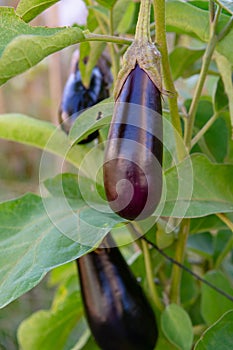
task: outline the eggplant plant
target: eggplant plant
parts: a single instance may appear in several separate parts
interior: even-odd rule
[[[164,0],[84,0],[88,13],[86,26],[54,27],[39,25],[32,20],[59,1],[19,0],[16,8],[0,5],[0,101],[7,102],[1,104],[0,125],[1,151],[0,187],[0,348],[30,350],[91,350],[100,349],[177,350],[201,350],[232,349],[233,325],[233,235],[233,143],[232,139],[233,119],[232,47],[233,33],[233,10],[231,2],[223,0],[194,1]],[[55,125],[43,114],[38,119],[29,115],[35,103],[41,104],[49,99],[46,92],[28,97],[29,84],[22,84],[28,73],[36,85],[43,77],[47,86],[48,74],[42,72],[47,63],[37,71],[37,64],[54,53],[68,47],[77,51],[78,44],[79,56],[70,73],[62,72],[64,78],[63,91],[58,118],[61,125]],[[17,178],[19,198],[7,193],[5,186],[11,164],[7,141],[14,142],[41,150],[41,158],[37,159],[39,184],[38,190],[25,193],[18,169]],[[46,290],[39,305],[33,295],[40,295],[41,285]],[[23,111],[13,105],[22,98]],[[30,300],[30,312],[24,308],[24,300]],[[17,157],[23,166],[23,157]],[[53,301],[48,301],[49,292]],[[70,54],[67,50],[67,62]]]

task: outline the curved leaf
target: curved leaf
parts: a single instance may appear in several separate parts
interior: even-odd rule
[[[39,148],[40,149],[45,150],[62,157],[71,163],[77,166],[80,164],[87,151],[85,146],[76,146],[69,152],[70,148],[70,144],[67,137],[65,133],[51,123],[20,114],[2,114],[0,117],[0,138],[17,142]]]
[[[0,7],[0,24],[1,22],[0,32],[1,41],[0,48],[0,85],[4,83],[11,78],[27,70],[38,63],[43,59],[49,55],[66,47],[84,40],[84,37],[81,29],[77,27],[65,28],[57,28],[33,27],[25,23],[20,17],[16,15],[13,8],[5,7]]]
[[[176,0],[166,2],[166,23],[168,31],[174,31],[178,33],[182,33],[197,37],[202,41],[207,42],[209,38],[209,12],[185,2]],[[226,37],[222,40],[216,45],[216,50],[227,58],[233,65],[233,47],[231,43],[233,42],[233,31],[231,30]],[[220,17],[218,29],[222,29],[229,21],[229,16],[224,14],[223,13]]]
[[[194,349],[195,350],[215,350],[219,349],[224,350],[231,350],[232,348],[233,330],[233,310],[231,310],[223,315],[216,323],[205,331],[197,343]]]
[[[165,205],[161,215],[164,216],[168,216],[172,213],[174,217],[179,217],[185,204],[190,203],[184,217],[200,217],[221,212],[233,212],[233,190],[231,185],[233,176],[233,165],[227,164],[218,164],[210,162],[207,157],[201,154],[193,154],[191,158],[193,173],[193,182],[190,176],[189,183],[186,183],[184,179],[188,179],[190,174],[189,161],[186,159],[177,166],[170,169],[165,172],[167,189],[167,197],[165,200]],[[193,186],[193,189],[191,198],[188,197],[189,192],[186,193],[185,188],[187,186]],[[177,188],[182,185],[180,197],[177,196]],[[174,212],[172,210],[177,202],[177,204]],[[177,168],[179,171],[179,178],[177,174]]]
[[[89,207],[81,199],[69,200],[68,205],[65,205],[62,200],[55,197],[41,198],[33,194],[28,194],[20,198],[0,204],[0,307],[3,307],[38,284],[48,271],[55,267],[75,259],[85,254],[99,244],[102,239],[116,223],[122,221],[119,217],[113,214],[103,214]]]
[[[161,325],[163,332],[172,344],[176,345],[179,349],[184,350],[191,350],[193,338],[192,324],[190,319],[186,311],[179,306],[175,304],[171,304],[167,306],[161,317]]]
[[[34,18],[37,16],[46,9],[48,8],[59,1],[61,0],[20,0],[17,7],[16,12],[25,22],[29,22]]]
[[[204,284],[203,283],[202,287],[201,312],[203,317],[207,324],[210,325],[213,323],[227,311],[233,308],[233,303],[222,295],[216,291]],[[205,279],[224,291],[233,297],[233,289],[229,281],[226,277],[221,271],[214,270],[209,272],[204,276],[204,280]]]
[[[81,322],[83,314],[83,308],[81,296],[77,289],[73,292],[69,292],[68,286],[64,285],[59,288],[52,306],[50,310],[41,310],[34,313],[20,324],[18,331],[18,339],[21,349],[26,350],[41,350],[39,349],[50,350],[54,348],[58,350],[63,350],[70,333],[79,320]],[[77,278],[74,279],[77,285]]]

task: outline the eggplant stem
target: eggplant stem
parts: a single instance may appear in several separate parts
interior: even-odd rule
[[[150,15],[151,1],[149,0],[141,0],[140,10],[136,27],[135,37],[135,41],[147,42],[151,42],[150,33]]]

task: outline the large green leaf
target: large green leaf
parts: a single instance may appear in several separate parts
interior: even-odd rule
[[[207,216],[198,218],[194,218],[191,220],[190,227],[190,234],[199,233],[205,232],[213,230],[226,230],[229,228],[215,215],[211,215]],[[230,221],[233,221],[233,215],[231,214],[227,214],[227,218],[228,217]]]
[[[202,286],[202,290],[201,309],[202,315],[207,324],[210,325],[213,323],[227,311],[233,308],[233,302],[227,299],[222,295],[208,286],[204,284]],[[229,281],[226,277],[221,271],[214,270],[208,272],[204,277],[206,280],[222,290],[232,296],[233,296],[233,289]]]
[[[27,194],[21,198],[0,204],[0,296],[1,294],[0,306],[2,307],[32,288],[43,278],[48,271],[57,266],[72,260],[84,254],[97,245],[116,223],[122,221],[119,217],[113,214],[104,214],[89,207],[81,199],[71,200],[67,204],[65,199],[53,197],[41,198],[33,194]]]
[[[90,83],[91,76],[93,69],[96,65],[98,61],[98,60],[105,48],[106,44],[107,43],[101,42],[92,42],[88,43],[86,42],[80,44],[80,54],[79,67],[81,74],[83,84],[87,87],[89,87]],[[88,57],[88,61],[85,65],[83,58]]]
[[[233,90],[232,71],[232,62],[224,57],[223,55],[217,54],[215,57],[218,68],[224,84],[224,88],[225,92],[228,97],[231,123],[232,131],[233,129]]]
[[[224,350],[231,350],[232,348],[233,330],[233,310],[231,310],[223,315],[214,325],[209,328],[204,332],[199,340],[196,344],[194,350],[215,350],[219,349]]]
[[[41,350],[39,349],[50,350],[54,348],[58,350],[63,350],[68,337],[74,327],[83,315],[83,309],[81,296],[76,287],[76,290],[72,292],[69,291],[69,286],[63,284],[58,291],[52,306],[50,310],[42,310],[37,312],[22,322],[18,330],[18,341],[22,350]],[[76,285],[77,285],[77,278],[75,278]]]
[[[203,55],[205,50],[201,49],[195,50],[184,47],[176,47],[171,53],[169,56],[170,63],[173,77],[174,81],[180,77],[186,77],[190,75],[189,72],[194,70],[193,66],[194,66],[195,62],[199,60]]]
[[[192,150],[194,152],[199,152],[200,150],[208,156],[211,160],[223,163],[226,156],[228,152],[229,134],[229,128],[227,122],[227,117],[223,118],[225,117],[222,111],[219,116],[200,139],[198,143]],[[201,130],[204,126],[213,115],[214,114],[212,101],[210,101],[208,97],[202,97],[199,102],[196,115],[195,122],[195,128]],[[222,103],[225,103],[223,99],[222,98]],[[189,104],[190,100],[185,103]]]
[[[175,304],[171,304],[167,306],[161,317],[161,324],[163,332],[172,344],[176,345],[179,349],[184,350],[191,350],[192,343],[193,339],[192,324],[190,319],[186,311],[179,306]]]
[[[231,186],[233,175],[233,165],[227,164],[221,164],[211,163],[205,155],[195,154],[191,157],[192,162],[193,176],[193,183],[191,177],[189,160],[185,160],[176,167],[174,167],[165,172],[167,189],[167,197],[165,200],[165,205],[161,216],[171,216],[171,212],[174,217],[180,217],[183,207],[184,209],[188,202],[188,208],[184,216],[187,217],[200,217],[221,212],[233,212],[233,191]],[[193,186],[193,190],[191,198],[189,198],[189,192],[185,190],[186,186]],[[180,195],[177,194],[177,189],[180,185]],[[178,177],[176,169],[180,170]],[[189,181],[186,185],[185,179]],[[190,181],[188,179],[190,175]]]
[[[20,0],[17,7],[16,12],[25,22],[29,22],[30,21],[46,9],[61,0]]]
[[[214,1],[226,10],[233,15],[233,4],[232,0],[216,0]]]
[[[20,17],[16,15],[13,8],[5,7],[0,7],[0,23],[1,21],[0,34],[1,39],[0,48],[0,85],[16,75],[21,73],[27,70],[49,55],[66,47],[84,40],[84,37],[81,29],[77,27],[67,28],[57,28],[33,27],[25,23]]]
[[[0,138],[12,141],[18,142],[45,150],[64,158],[71,163],[77,166],[80,164],[87,151],[86,147],[81,145],[73,147],[70,151],[70,144],[67,137],[65,133],[51,123],[43,121],[20,114],[2,114],[0,117]]]
[[[104,6],[110,9],[114,6],[117,0],[96,0],[99,4]]]
[[[222,110],[222,109],[226,109],[228,106],[228,98],[226,93],[224,89],[224,85],[222,80],[220,77],[216,85],[216,89],[215,89],[213,98],[214,100],[214,106],[215,112],[218,112]]]
[[[172,1],[174,0],[166,2],[166,22],[168,31],[174,31],[180,33],[187,34],[196,37],[205,42],[208,42],[209,36],[209,12],[188,3],[176,0]],[[227,58],[233,65],[233,48],[232,44],[233,38],[233,31],[231,30],[227,36],[216,45],[216,50]],[[218,29],[222,29],[229,21],[229,15],[221,14]]]
[[[188,238],[187,246],[190,250],[195,252],[204,257],[210,259],[213,254],[214,250],[213,243],[213,239],[212,235],[208,232],[203,232],[203,233],[192,235]]]

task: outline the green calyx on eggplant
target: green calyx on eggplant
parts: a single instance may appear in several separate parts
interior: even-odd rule
[[[104,248],[100,248],[78,259],[77,262],[81,286],[81,290],[86,316],[92,333],[97,343],[102,350],[153,350],[157,341],[158,331],[155,317],[152,309],[141,287],[137,282],[135,278],[117,247],[112,248],[108,247],[114,245],[112,238],[109,234],[104,241]]]
[[[147,73],[137,63],[135,68],[130,72],[123,84],[118,94],[115,104],[114,113],[110,127],[106,149],[103,169],[104,175],[104,183],[107,199],[112,210],[124,218],[130,220],[140,220],[150,216],[154,212],[160,201],[162,190],[162,162],[163,152],[162,137],[163,133],[162,124],[162,116],[161,93],[159,89],[150,78]]]

